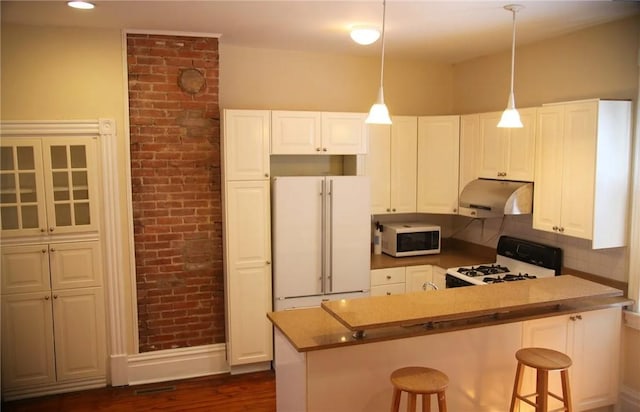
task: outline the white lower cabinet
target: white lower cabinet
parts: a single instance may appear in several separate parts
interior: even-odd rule
[[[375,296],[390,295],[423,291],[430,291],[445,288],[445,283],[444,276],[445,270],[439,267],[430,265],[418,265],[412,266],[377,269],[371,271],[371,296]]]
[[[573,363],[570,369],[570,382],[574,410],[583,411],[615,404],[617,400],[621,325],[622,321],[619,308],[608,308],[599,310],[539,319],[523,322],[523,347],[544,347],[560,351],[571,357]],[[535,372],[527,367],[522,393],[532,393],[535,386]],[[550,374],[550,391],[557,394],[562,394],[558,372]],[[549,406],[555,407],[555,403]]]
[[[106,379],[106,332],[100,249],[98,241],[38,245],[8,246],[2,248],[2,386],[4,395],[9,391],[36,391],[41,388],[89,380]]]

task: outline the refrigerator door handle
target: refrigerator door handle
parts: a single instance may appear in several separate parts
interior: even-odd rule
[[[326,231],[328,238],[328,249],[326,253],[327,259],[327,271],[326,275],[328,279],[329,287],[329,292],[333,292],[333,278],[332,274],[333,270],[333,213],[334,209],[333,198],[333,180],[329,180],[329,187],[328,198],[329,206],[328,225]]]
[[[321,266],[320,279],[321,292],[322,294],[326,293],[325,281],[326,275],[326,261],[325,257],[326,249],[326,235],[325,231],[326,223],[326,180],[322,178],[321,185],[320,201],[321,203]]]

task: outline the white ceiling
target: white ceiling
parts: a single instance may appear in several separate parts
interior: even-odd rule
[[[330,0],[318,1],[290,0],[236,1],[153,1],[149,0],[127,1],[95,0],[96,8],[90,11],[70,9],[63,1],[11,1],[1,0],[1,22],[41,25],[158,30],[221,34],[221,43],[249,47],[287,49],[374,56],[380,53],[380,40],[370,46],[358,46],[349,39],[348,32],[351,25],[362,24],[381,26],[382,12],[382,1],[357,0],[353,1]],[[425,59],[453,63],[509,49],[511,42],[511,13],[503,9],[509,0],[501,2],[473,0],[465,1],[387,0],[387,10],[385,51],[388,57]],[[640,13],[640,2],[631,0],[593,1],[558,0],[552,1],[529,0],[516,2],[526,7],[517,14],[517,45],[527,44]]]

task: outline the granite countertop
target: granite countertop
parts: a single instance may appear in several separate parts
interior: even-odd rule
[[[525,282],[513,282],[508,289],[502,284],[453,289],[433,292],[417,292],[409,294],[354,299],[348,300],[351,309],[358,305],[358,311],[332,310],[340,315],[340,320],[326,310],[333,305],[342,305],[341,301],[323,303],[324,308],[310,308],[271,312],[266,315],[283,334],[297,351],[302,352],[404,338],[538,318],[598,309],[606,307],[630,305],[632,301],[621,296],[623,291],[571,276],[532,280]],[[367,328],[364,338],[356,338],[353,331]],[[420,308],[423,312],[417,315],[410,312]],[[434,306],[420,302],[440,302]],[[512,288],[518,284],[522,284],[522,288]],[[360,311],[372,310],[369,314]],[[368,329],[372,325],[376,327]]]

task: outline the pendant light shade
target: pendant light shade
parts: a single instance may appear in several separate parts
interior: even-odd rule
[[[511,70],[510,91],[507,106],[497,126],[501,128],[522,128],[523,126],[518,112],[515,106],[514,89],[514,73],[515,51],[515,32],[516,12],[522,9],[524,6],[512,4],[514,5],[510,5],[504,6],[505,9],[512,12],[513,19],[512,32]]]
[[[382,27],[381,40],[382,46],[381,59],[380,86],[377,99],[371,108],[365,123],[370,124],[392,124],[389,114],[389,112],[384,102],[383,82],[384,70],[384,56],[385,44],[384,45],[385,32],[386,0],[383,0],[383,12]]]

